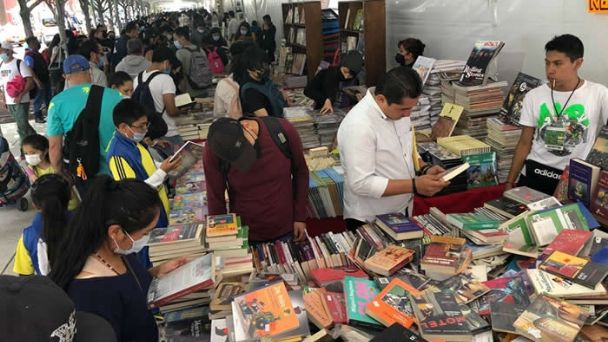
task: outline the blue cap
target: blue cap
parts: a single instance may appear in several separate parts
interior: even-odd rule
[[[67,74],[84,71],[90,69],[89,61],[81,55],[74,54],[76,55],[71,55],[66,58],[63,64],[63,70],[65,74]]]

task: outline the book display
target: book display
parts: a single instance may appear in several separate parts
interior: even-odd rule
[[[285,65],[287,74],[307,75],[310,80],[314,76],[320,63],[323,58],[324,50],[322,35],[321,12],[321,4],[317,1],[306,1],[308,2],[290,3],[286,3],[282,4],[282,9],[285,39],[287,47],[291,49],[292,55],[292,62]]]

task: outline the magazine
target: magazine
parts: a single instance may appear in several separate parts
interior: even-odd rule
[[[178,149],[171,158],[170,160],[173,160],[179,156],[181,160],[178,166],[173,170],[168,173],[171,178],[178,178],[185,174],[189,170],[202,158],[203,154],[204,145],[198,144],[191,141],[188,141]]]

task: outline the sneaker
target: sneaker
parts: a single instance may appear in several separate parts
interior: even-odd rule
[[[46,119],[44,118],[36,118],[35,121],[35,123],[37,123],[41,124],[46,123]]]

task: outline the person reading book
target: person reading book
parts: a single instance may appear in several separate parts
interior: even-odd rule
[[[341,159],[345,172],[344,195],[344,216],[348,229],[354,230],[367,222],[372,222],[376,215],[401,212],[407,214],[412,212],[413,194],[434,195],[449,184],[441,179],[441,173],[446,170],[438,166],[426,165],[422,161],[418,178],[413,158],[414,150],[410,118],[411,110],[416,104],[422,88],[422,84],[417,72],[409,68],[397,67],[386,73],[381,79],[375,88],[370,88],[365,96],[347,115],[340,125],[337,136]]]
[[[227,213],[225,194],[228,189],[229,211],[240,214],[243,222],[249,226],[249,244],[279,240],[291,240],[302,241],[306,236],[306,206],[308,194],[309,172],[304,158],[301,140],[296,130],[287,120],[271,117],[236,119],[220,118],[210,126],[207,145],[204,155],[204,167],[206,178],[209,215],[218,215]]]
[[[95,314],[107,320],[113,328],[118,341],[158,341],[158,330],[153,315],[148,309],[147,293],[153,277],[160,277],[185,264],[187,258],[176,258],[152,268],[147,269],[137,261],[136,254],[148,241],[152,230],[156,227],[162,204],[157,191],[142,181],[133,179],[114,181],[110,176],[97,176],[93,181],[90,189],[71,221],[57,251],[57,255],[51,262],[50,278],[69,295],[73,302],[76,310]]]
[[[604,86],[581,78],[578,72],[583,63],[584,47],[582,41],[574,35],[565,34],[555,37],[545,45],[545,71],[549,82],[534,89],[526,94],[523,103],[519,122],[523,127],[506,183],[506,191],[517,183],[552,195],[563,171],[571,159],[576,158],[586,159],[601,128],[608,120],[608,89]]]

